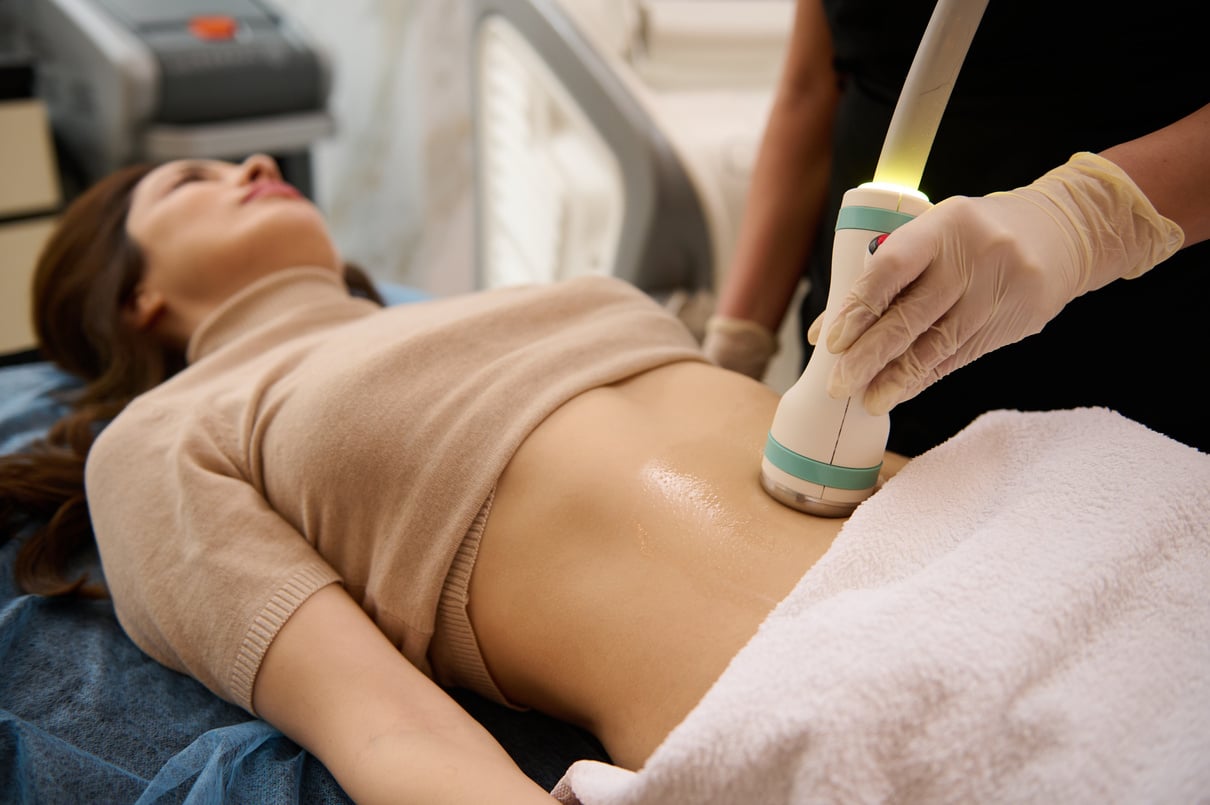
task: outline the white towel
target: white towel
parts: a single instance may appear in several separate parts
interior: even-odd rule
[[[776,609],[690,715],[671,733],[638,774],[586,760],[573,765],[554,792],[563,802],[587,805],[911,802],[944,803],[1210,803],[1210,457],[1103,408],[1043,413],[997,412],[985,415],[948,442],[915,460],[855,512],[830,550]]]

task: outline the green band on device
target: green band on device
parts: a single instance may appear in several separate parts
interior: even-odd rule
[[[882,233],[889,233],[916,217],[905,213],[881,208],[862,206],[847,206],[840,209],[835,230],[850,229],[859,229]]]
[[[775,440],[769,433],[765,449],[765,457],[776,467],[799,479],[827,487],[848,490],[862,490],[872,488],[876,483],[882,464],[866,468],[851,468],[831,465],[808,458],[788,449]]]

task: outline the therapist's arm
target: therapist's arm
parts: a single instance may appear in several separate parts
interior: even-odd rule
[[[715,309],[719,315],[753,321],[776,333],[799,281],[805,259],[814,245],[815,233],[823,211],[831,164],[833,123],[839,91],[833,66],[831,38],[821,0],[799,0],[785,61],[754,168],[734,257]]]
[[[376,803],[551,803],[555,800],[529,779],[483,727],[399,652],[339,585],[330,585],[316,592],[290,617],[268,649],[255,682],[253,700],[256,713],[320,759],[352,799],[361,805]]]
[[[1160,213],[1180,226],[1184,233],[1184,245],[1189,246],[1210,238],[1210,103],[1195,112],[1164,128],[1140,138],[1107,149],[1100,154],[1123,169]]]

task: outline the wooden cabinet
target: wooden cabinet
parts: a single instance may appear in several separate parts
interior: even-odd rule
[[[52,138],[45,108],[40,100],[28,98],[0,100],[0,355],[31,348],[35,344],[30,311],[30,290],[35,261],[53,227],[61,202],[61,194]]]

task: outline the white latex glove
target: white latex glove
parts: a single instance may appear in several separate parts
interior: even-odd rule
[[[809,327],[806,336],[807,343],[813,347],[817,345],[821,334],[823,321],[825,317],[825,313],[820,313],[813,321]]]
[[[1083,151],[1027,186],[978,198],[956,197],[945,200],[895,231],[871,255],[827,333],[826,348],[835,353],[843,352],[829,378],[828,393],[840,399],[865,386],[863,402],[870,414],[883,414],[952,371],[993,350],[1036,333],[1075,297],[1120,278],[1136,278],[1180,249],[1185,235],[1178,225],[1160,215],[1125,172],[1109,160]]]
[[[770,360],[778,350],[778,339],[769,329],[758,323],[747,320],[716,315],[708,319],[702,347],[707,359],[719,366],[741,373],[758,380],[763,379]]]

